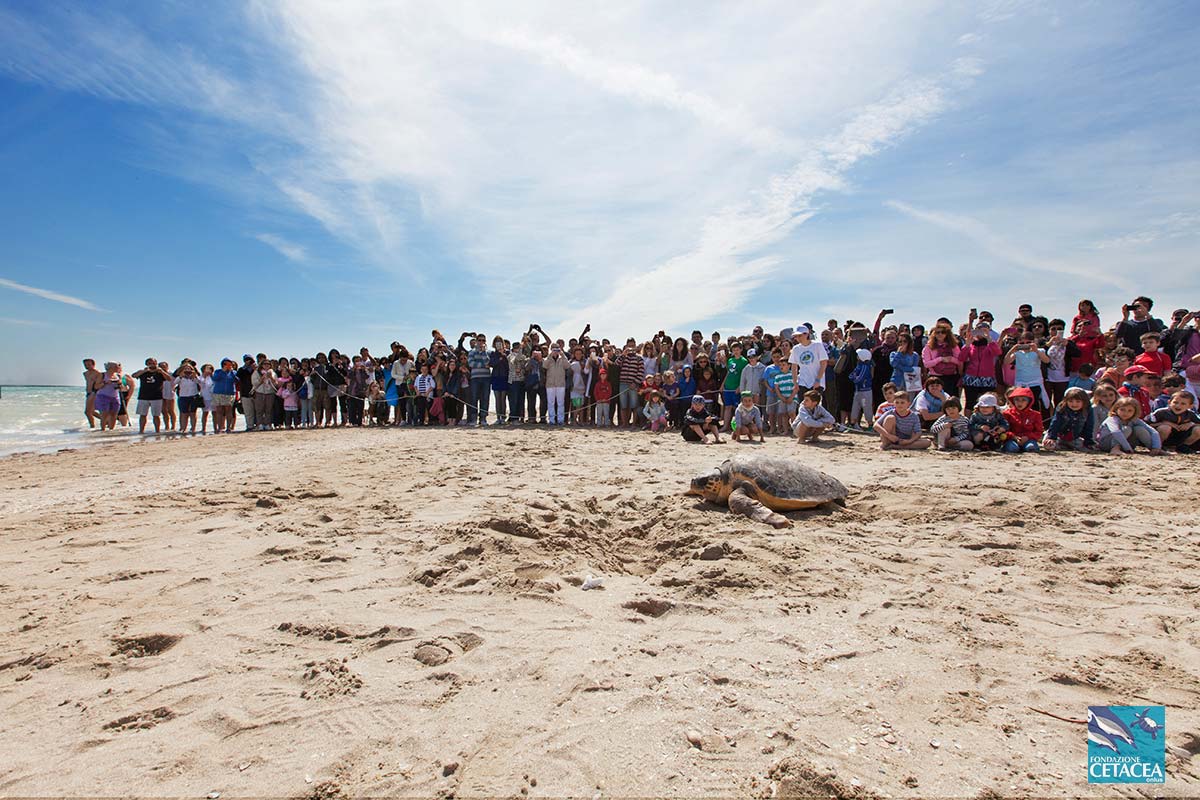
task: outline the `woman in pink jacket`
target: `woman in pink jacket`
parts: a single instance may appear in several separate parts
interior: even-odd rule
[[[940,378],[946,394],[957,398],[959,389],[959,376],[962,370],[962,364],[959,359],[960,350],[950,328],[942,324],[934,327],[922,352],[922,364],[928,376],[936,376]]]
[[[981,323],[975,328],[967,345],[960,349],[959,360],[963,367],[962,382],[966,398],[965,407],[968,411],[974,408],[980,396],[996,389],[997,364],[1002,352],[999,344],[990,339],[991,327]]]

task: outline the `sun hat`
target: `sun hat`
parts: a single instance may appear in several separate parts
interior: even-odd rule
[[[990,407],[994,408],[998,406],[998,402],[997,398],[994,394],[988,393],[981,396],[977,402],[977,405],[983,407]]]
[[[856,354],[859,361],[862,362],[870,361],[872,356],[871,351],[867,349],[864,348],[856,350]]]

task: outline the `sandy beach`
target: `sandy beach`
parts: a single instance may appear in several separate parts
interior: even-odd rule
[[[777,531],[681,494],[689,478],[748,445],[688,446],[678,436],[589,431],[464,430],[280,432],[11,457],[0,461],[0,592],[5,646],[0,661],[2,795],[275,796],[701,796],[978,797],[1141,796],[1138,789],[1087,785],[1085,728],[1029,709],[1079,719],[1089,704],[1166,704],[1168,783],[1140,790],[1169,798],[1200,793],[1200,499],[1195,458],[1127,459],[1093,455],[1005,456],[881,453],[869,437],[847,436],[821,449],[773,439],[758,447],[821,468],[852,488],[847,507],[792,513],[796,527]],[[603,589],[580,590],[587,574],[604,576]]]

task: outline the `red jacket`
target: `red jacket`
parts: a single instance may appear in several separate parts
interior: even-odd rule
[[[1015,406],[1010,405],[1002,412],[1010,427],[1009,433],[1013,436],[1021,436],[1035,441],[1041,438],[1043,431],[1043,423],[1041,414],[1029,405],[1023,411],[1019,411]]]
[[[1133,364],[1143,366],[1152,373],[1161,375],[1168,371],[1172,368],[1171,358],[1161,351],[1156,351],[1153,353],[1144,352],[1136,357]]]

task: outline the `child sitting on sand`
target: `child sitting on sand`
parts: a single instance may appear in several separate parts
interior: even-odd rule
[[[1067,448],[1080,451],[1092,448],[1094,433],[1094,414],[1089,406],[1087,393],[1080,387],[1070,387],[1066,392],[1063,399],[1056,408],[1041,445],[1048,450]]]
[[[931,431],[935,436],[937,444],[937,449],[942,451],[955,450],[967,451],[972,450],[974,446],[971,435],[969,421],[962,413],[960,401],[955,397],[950,397],[942,403],[942,415],[932,424]]]
[[[741,390],[739,403],[735,410],[733,419],[734,427],[732,438],[735,442],[744,439],[751,442],[756,435],[760,443],[765,441],[762,430],[762,414],[755,402],[755,396],[751,390]]]
[[[1147,448],[1151,455],[1158,455],[1162,453],[1162,442],[1159,432],[1140,418],[1140,405],[1136,399],[1129,397],[1120,397],[1113,406],[1109,416],[1097,433],[1097,447],[1113,454],[1132,453],[1140,445]]]
[[[907,391],[895,391],[892,397],[893,408],[877,420],[874,427],[881,437],[881,449],[919,449],[928,448],[931,444],[930,440],[922,436],[921,418],[911,407],[911,399]]]
[[[1200,445],[1200,418],[1194,410],[1195,398],[1190,392],[1181,390],[1173,393],[1167,405],[1152,412],[1148,422],[1159,434],[1164,448],[1173,447],[1180,453],[1188,454],[1194,452]]]
[[[1010,438],[1005,443],[1005,452],[1036,452],[1040,449],[1039,445],[1043,432],[1042,415],[1033,409],[1034,395],[1032,389],[1025,387],[1012,387],[1007,394],[1009,404],[1002,413],[1009,423]]]
[[[883,385],[881,390],[884,397],[884,401],[878,405],[875,411],[874,418],[877,421],[886,414],[894,410],[895,406],[893,401],[897,388],[896,384],[892,382],[888,382]]]
[[[719,418],[709,413],[704,397],[697,393],[692,399],[690,406],[684,417],[684,425],[682,429],[682,436],[686,441],[710,444],[707,437],[710,433],[714,439],[713,443],[723,443],[719,436],[720,422]]]
[[[659,390],[655,389],[650,392],[648,400],[642,410],[643,415],[647,422],[645,428],[654,432],[658,432],[667,428],[667,410]]]
[[[811,444],[817,442],[821,434],[835,428],[836,421],[830,412],[821,404],[822,394],[816,390],[809,390],[803,396],[795,418],[791,424],[798,443],[803,444]]]
[[[1118,394],[1135,399],[1138,403],[1141,410],[1139,416],[1144,418],[1152,412],[1151,399],[1143,384],[1145,377],[1150,373],[1146,367],[1139,365],[1134,365],[1127,368],[1124,372],[1124,381],[1118,389]]]
[[[983,451],[1004,450],[1008,437],[1008,422],[998,409],[998,401],[994,394],[988,393],[981,396],[970,419],[970,427],[975,448]]]

